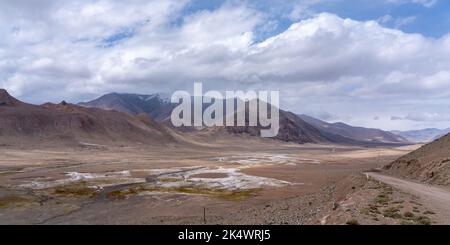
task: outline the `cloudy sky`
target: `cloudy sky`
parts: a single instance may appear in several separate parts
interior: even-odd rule
[[[92,99],[107,92],[151,93],[160,92],[169,93],[179,89],[193,89],[193,81],[202,81],[207,89],[243,89],[280,90],[282,107],[297,113],[306,113],[330,121],[342,121],[356,125],[401,130],[431,127],[448,128],[450,124],[450,0],[309,0],[287,1],[275,0],[255,1],[181,0],[82,1],[44,0],[1,0],[0,8],[0,87],[7,89],[11,94],[25,101],[35,103],[66,101],[75,102]]]

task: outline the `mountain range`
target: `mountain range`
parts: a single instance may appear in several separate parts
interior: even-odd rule
[[[444,129],[429,128],[427,129],[416,130],[406,131],[390,131],[393,133],[403,137],[409,141],[411,142],[418,143],[426,143],[431,142],[449,133],[450,133],[450,128]]]
[[[140,143],[145,144],[160,144],[169,143],[174,141],[174,135],[170,130],[154,121],[145,114],[141,114],[133,116],[126,113],[96,108],[89,108],[66,103],[64,101],[59,104],[48,103],[41,105],[34,105],[22,102],[11,96],[6,90],[0,89],[0,144],[5,145],[17,144],[21,145],[28,144],[44,144],[49,142],[65,144],[78,144],[82,142],[86,142],[102,144],[106,143],[111,144],[120,144],[126,142]]]
[[[304,114],[298,116],[308,123],[312,125],[321,131],[325,133],[335,134],[339,135],[358,141],[362,142],[383,143],[408,143],[407,139],[401,136],[385,131],[378,129],[351,126],[341,122],[333,123],[329,123]]]
[[[157,121],[162,121],[167,120],[170,116],[172,110],[176,105],[170,103],[168,99],[158,94],[147,95],[127,94],[110,93],[102,96],[94,100],[87,102],[82,102],[77,104],[84,107],[89,107],[98,108],[106,110],[114,110],[126,113],[133,115],[137,115],[141,113],[147,114],[153,119]]]
[[[259,136],[261,127],[243,126],[206,128],[202,127],[188,127],[176,128],[171,125],[170,118],[171,112],[177,105],[172,103],[165,97],[158,94],[149,95],[109,93],[91,101],[78,103],[77,105],[64,102],[57,104],[48,103],[41,105],[33,105],[20,101],[8,94],[6,90],[0,89],[0,133],[2,144],[16,141],[21,138],[31,141],[35,139],[78,142],[86,141],[93,142],[135,142],[155,144],[163,144],[174,141],[186,133],[206,135],[217,134]],[[390,132],[378,129],[352,126],[341,122],[331,123],[306,115],[299,115],[280,109],[280,127],[279,134],[273,139],[281,141],[303,144],[308,143],[339,144],[365,146],[392,145],[406,145],[415,142],[426,142],[438,138],[450,130],[427,129],[418,131],[396,131]]]
[[[383,130],[358,127],[354,127],[342,123],[330,124],[305,115],[298,115],[286,111],[280,110],[280,129],[279,134],[274,138],[282,141],[300,143],[330,143],[339,144],[362,145],[397,144],[407,144],[409,143],[405,138]],[[165,99],[157,94],[152,95],[126,94],[110,93],[88,102],[79,103],[79,105],[87,107],[93,107],[124,112],[133,115],[140,113],[146,113],[152,118],[159,122],[167,122],[170,117],[170,113],[176,105],[170,103],[168,99]],[[232,134],[248,134],[252,136],[259,136],[260,127],[226,127],[222,129]],[[204,129],[203,130],[216,131],[219,129]]]

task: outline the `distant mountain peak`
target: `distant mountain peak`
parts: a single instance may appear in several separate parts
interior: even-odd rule
[[[111,97],[120,98],[134,98],[138,99],[142,101],[148,101],[152,99],[158,99],[162,101],[169,101],[168,97],[164,94],[154,93],[156,94],[142,94],[126,93],[122,93],[112,92],[101,96],[98,98],[96,99],[109,98],[113,98]]]
[[[127,113],[133,115],[137,115],[142,113],[146,113],[148,115],[152,118],[158,121],[162,121],[168,117],[173,107],[168,98],[161,94],[156,93],[154,94],[142,94],[122,93],[118,93],[114,92],[112,93],[106,94],[98,98],[88,102],[79,103],[79,105],[86,107],[95,107],[108,110],[114,110]]]
[[[304,115],[299,115],[302,119],[314,126],[323,132],[330,133],[353,139],[358,141],[363,142],[386,144],[409,144],[408,140],[402,137],[391,132],[384,131],[380,129],[359,127],[349,125],[342,122],[329,123],[325,121],[317,119],[313,117],[302,114]]]
[[[444,129],[430,128],[427,128],[418,130],[402,131],[392,131],[392,132],[405,138],[406,138],[412,142],[419,143],[424,143],[431,142],[449,133],[450,133],[450,128]]]

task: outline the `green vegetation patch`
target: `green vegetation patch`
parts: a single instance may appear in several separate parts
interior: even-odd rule
[[[431,225],[432,222],[430,218],[426,216],[413,216],[411,217],[406,217],[402,220],[401,224],[404,225]]]
[[[393,201],[392,204],[402,204],[406,201],[402,200],[395,200],[397,201]]]
[[[359,223],[356,219],[352,219],[348,221],[345,223],[348,225],[359,225]]]
[[[214,189],[194,187],[190,186],[191,187],[146,187],[142,186],[140,187],[136,187],[120,190],[112,191],[106,194],[106,198],[113,200],[119,200],[124,199],[132,195],[136,195],[143,192],[167,192],[191,194],[204,195],[227,200],[233,201],[237,201],[245,199],[255,195],[255,193],[260,189],[234,190],[218,189]]]
[[[0,208],[6,208],[22,206],[27,203],[31,201],[30,200],[21,196],[15,195],[10,195],[6,196],[0,197]]]
[[[140,187],[134,187],[132,188],[125,189],[119,190],[117,190],[106,193],[106,197],[109,199],[114,200],[121,200],[125,199],[129,196],[132,195],[136,195],[143,191],[144,191],[144,189]]]
[[[165,183],[169,183],[178,182],[182,180],[181,178],[170,177],[166,177],[164,178],[157,178],[158,181]]]
[[[393,193],[393,188],[391,186],[385,185],[383,187],[383,194],[388,195],[392,195]]]
[[[399,209],[394,207],[392,207],[385,209],[383,212],[383,216],[386,217],[395,219],[399,219],[403,217],[402,216],[399,212],[400,211]]]
[[[1,171],[0,174],[0,176],[7,176],[5,175],[15,174],[23,170],[25,168],[11,168],[4,171]]]
[[[377,196],[374,201],[376,204],[381,205],[387,205],[389,203],[390,199],[387,195],[382,193],[382,194],[377,195]]]
[[[416,201],[413,200],[409,202],[411,202],[411,203],[416,205],[419,206],[424,206],[422,204]]]
[[[91,187],[88,186],[86,182],[82,181],[78,182],[75,182],[67,185],[59,186],[54,189],[53,193],[57,195],[67,196],[84,197],[93,197],[97,195],[99,191],[95,188]]]
[[[378,208],[377,205],[371,204],[370,203],[369,208],[370,213],[378,214],[382,214],[381,213]]]
[[[410,219],[410,218],[414,218],[415,216],[415,214],[410,212],[405,212],[403,215],[404,217]]]
[[[192,187],[179,187],[177,188],[168,188],[171,189],[167,191],[171,191],[184,193],[191,194],[196,194],[212,196],[218,198],[233,201],[237,201],[245,199],[250,197],[253,196],[258,189],[237,190],[215,189],[211,189]]]
[[[393,190],[392,187],[382,183],[379,184],[381,190],[379,194],[375,197],[374,202],[376,205],[381,206],[387,206],[391,200],[391,197],[389,197],[393,194]]]
[[[446,163],[450,162],[450,159],[446,159],[442,161],[442,163]]]

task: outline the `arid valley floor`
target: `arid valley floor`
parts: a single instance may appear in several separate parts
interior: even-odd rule
[[[174,146],[162,147],[125,147],[84,144],[77,148],[50,148],[36,149],[0,147],[0,224],[357,224],[437,224],[450,223],[444,208],[428,203],[425,194],[407,190],[402,186],[391,185],[377,181],[377,174],[365,174],[375,170],[418,147],[412,146],[389,148],[367,148],[325,145],[303,145],[280,143],[272,141],[256,144],[244,139],[224,145],[185,147]]]

